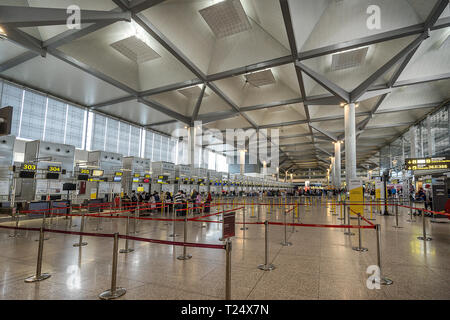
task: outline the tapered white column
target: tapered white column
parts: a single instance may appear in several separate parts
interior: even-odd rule
[[[337,188],[340,188],[341,184],[341,142],[339,141],[334,143],[335,151],[335,184]]]
[[[428,152],[428,156],[433,156],[435,152],[435,146],[434,141],[435,141],[432,128],[431,121],[431,116],[427,116],[426,120],[427,138]]]
[[[198,155],[196,156],[196,149],[195,145],[196,135],[196,131],[195,127],[191,127],[189,128],[188,147],[189,165],[190,165],[192,170],[193,169],[196,167],[196,158],[198,159]]]
[[[335,187],[336,185],[336,172],[335,167],[336,169],[335,164],[335,157],[331,157],[331,171],[330,175],[331,179],[331,185]]]
[[[410,156],[411,158],[415,158],[417,157],[416,142],[416,130],[415,126],[412,126],[409,131],[410,139]]]
[[[345,116],[345,161],[346,183],[348,189],[350,179],[356,178],[356,139],[355,116],[355,109],[356,107],[354,103],[346,104],[344,108]]]
[[[239,150],[240,160],[240,175],[243,176],[245,172],[245,150]]]

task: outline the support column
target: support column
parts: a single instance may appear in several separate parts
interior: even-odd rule
[[[341,146],[340,148],[341,143],[342,142],[338,141],[334,143],[335,151],[335,183],[337,188],[340,188],[341,186]]]
[[[336,172],[335,167],[336,169],[335,164],[335,157],[331,157],[331,174],[330,172],[331,182],[332,186],[335,187],[336,185]]]
[[[239,150],[240,160],[240,175],[243,176],[245,172],[245,150]]]
[[[431,116],[427,116],[426,121],[427,134],[428,140],[427,138],[428,150],[428,156],[432,157],[435,153],[435,146],[434,141],[435,141],[431,124]]]
[[[345,116],[345,159],[346,181],[346,185],[348,189],[350,179],[356,178],[356,139],[355,116],[355,109],[356,107],[354,103],[346,104],[344,108]]]
[[[409,129],[410,141],[410,156],[411,158],[415,158],[417,157],[416,142],[416,135],[415,126],[413,126]]]

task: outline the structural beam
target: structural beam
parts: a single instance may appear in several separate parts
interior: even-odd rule
[[[392,67],[403,58],[405,58],[409,53],[417,48],[421,43],[425,39],[429,37],[428,32],[424,32],[413,41],[406,47],[397,54],[362,83],[356,88],[351,92],[350,97],[351,102],[356,102],[369,88],[371,86]]]
[[[142,98],[138,98],[138,102],[142,103],[148,106],[153,109],[158,111],[182,122],[186,124],[190,125],[191,121],[191,119],[181,114],[169,109],[161,104],[155,101],[147,99]]]
[[[11,6],[0,6],[0,24],[7,27],[12,27],[16,28],[29,27],[59,25],[66,25],[70,19],[72,13],[66,9],[47,8],[37,7]],[[131,21],[131,14],[126,12],[94,11],[96,10],[81,10],[79,14],[80,23],[91,23],[104,22]]]
[[[37,54],[43,57],[45,57],[47,53],[45,49],[42,46],[42,41],[39,40],[20,30],[12,28],[3,27],[7,39],[16,44]]]
[[[132,0],[130,6],[130,8],[131,12],[136,13],[146,10],[156,5],[165,1],[166,0]]]
[[[134,95],[130,95],[128,96],[127,96],[111,100],[96,104],[89,107],[89,109],[94,110],[96,110],[100,108],[109,106],[120,103],[132,101],[137,99],[138,98]]]
[[[190,80],[177,83],[164,86],[147,90],[140,92],[139,95],[140,97],[144,97],[158,94],[172,91],[184,89],[190,87],[204,83],[203,82],[203,81],[199,79],[192,79],[194,80]]]
[[[322,75],[314,71],[302,63],[300,62],[296,62],[296,66],[298,66],[301,70],[307,74],[323,87],[328,91],[337,97],[343,99],[343,101],[348,102],[350,101],[350,94],[346,91],[326,78]]]
[[[198,115],[200,108],[204,95],[206,89],[206,85],[204,83],[201,90],[201,92],[198,98],[195,106],[194,109],[192,116],[191,123],[191,127],[194,123],[194,121],[196,121],[198,117]]]
[[[315,130],[321,133],[329,138],[334,141],[338,141],[337,137],[323,129],[322,129],[311,124],[309,124],[311,128],[312,127]]]
[[[28,51],[23,53],[18,56],[8,60],[0,65],[0,72],[3,72],[10,69],[15,67],[21,64],[34,58],[39,56],[40,55],[33,51]]]

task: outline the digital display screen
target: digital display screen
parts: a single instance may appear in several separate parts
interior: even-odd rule
[[[135,179],[136,178],[139,178],[140,176],[140,174],[134,174]]]
[[[143,183],[150,183],[150,179],[143,179]]]
[[[145,177],[145,178],[150,179],[151,177],[151,175],[150,174],[146,174]]]
[[[57,173],[61,172],[61,166],[48,166],[48,171],[51,172],[57,172]]]
[[[409,158],[405,159],[405,164],[406,170],[424,170],[445,169],[449,169],[450,167],[450,158],[448,157],[436,157],[434,158]]]
[[[89,175],[84,174],[80,174],[80,176],[79,174],[77,180],[83,181],[87,181],[89,179]]]
[[[137,190],[137,192],[144,192],[144,187],[138,187]]]
[[[35,164],[31,164],[25,163],[23,164],[22,165],[21,170],[28,171],[36,171],[37,169],[36,165]]]
[[[100,177],[103,176],[104,172],[103,170],[94,169],[93,171],[92,169],[92,176],[96,177]]]
[[[123,172],[119,171],[120,172],[115,172],[115,176],[118,177],[122,177],[123,176]]]
[[[59,173],[49,172],[46,174],[46,178],[49,179],[58,179],[59,177]]]
[[[85,175],[89,175],[91,174],[91,170],[89,169],[80,169],[80,174]]]
[[[29,178],[33,179],[35,175],[35,172],[31,171],[22,171],[19,173],[19,177],[22,178]]]
[[[139,178],[133,178],[133,181],[134,183],[139,182]]]
[[[113,182],[121,182],[122,178],[121,176],[115,176],[113,180]]]

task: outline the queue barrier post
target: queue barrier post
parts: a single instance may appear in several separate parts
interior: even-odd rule
[[[12,209],[13,210],[12,215],[12,221],[15,221],[15,225],[16,229],[14,229],[14,232],[9,235],[9,237],[16,238],[20,237],[22,236],[18,233],[19,221],[19,216],[14,206]]]
[[[188,236],[187,232],[188,214],[189,210],[188,209],[185,216],[184,225],[184,241],[183,239],[184,244],[186,244],[187,240],[187,236]],[[188,260],[192,258],[192,255],[186,253],[186,245],[183,246],[183,247],[183,254],[177,257],[178,260]]]
[[[269,224],[267,220],[264,222],[265,228],[265,263],[258,266],[258,269],[265,271],[270,271],[275,269],[275,267],[273,264],[269,264],[268,260],[269,248],[269,242],[268,244],[269,239],[269,235],[268,228]]]
[[[82,234],[84,230],[85,218],[85,214],[83,211],[81,218],[80,229],[79,242],[74,244],[73,243],[73,247],[80,247],[85,246],[89,243],[86,242],[83,242],[83,236]],[[98,219],[100,219],[99,217]]]
[[[172,234],[171,234],[168,236],[174,238],[180,235],[176,234],[176,213],[175,206],[175,202],[174,200],[173,207],[173,217],[172,230]]]
[[[292,243],[287,241],[287,212],[288,211],[284,210],[284,241],[282,242],[281,243],[282,246],[291,246],[292,244]]]
[[[129,248],[129,239],[128,241],[129,231],[130,213],[129,211],[127,215],[126,230],[126,234],[127,238],[125,240],[125,247],[124,249],[120,249],[119,253],[129,253],[134,251],[134,249],[133,248]]]
[[[367,250],[369,249],[362,247],[361,229],[361,216],[359,212],[358,214],[358,247],[353,247],[352,249],[356,251],[363,252],[369,251]]]
[[[416,222],[415,218],[414,220],[413,217],[413,211],[411,197],[409,200],[409,209],[410,219],[407,220],[407,222]]]
[[[431,241],[432,239],[431,237],[427,237],[426,232],[425,216],[425,212],[426,211],[422,210],[422,214],[423,228],[423,235],[416,238],[423,241]]]
[[[230,239],[228,238],[225,245],[226,257],[226,265],[225,286],[225,300],[231,300],[231,259],[232,243]]]
[[[390,279],[382,276],[381,254],[381,228],[380,224],[376,224],[375,226],[376,234],[377,259],[377,263],[379,271],[379,280],[380,284],[385,285],[389,285],[393,284],[393,280]]]
[[[41,226],[40,231],[39,237],[38,254],[37,259],[36,274],[27,278],[24,280],[26,283],[30,283],[42,281],[49,278],[51,275],[47,273],[41,273],[42,269],[42,264],[44,237],[44,228],[42,227]]]
[[[113,251],[112,270],[111,283],[111,287],[110,289],[103,292],[99,295],[99,298],[103,300],[109,300],[118,298],[122,296],[126,293],[126,289],[121,287],[117,287],[117,272],[118,256],[119,234],[120,233],[115,233],[114,236]]]
[[[395,228],[402,228],[402,227],[398,225],[398,217],[399,205],[398,203],[393,205],[395,205],[395,223],[396,223],[394,227]]]
[[[344,211],[344,215],[346,213],[348,226],[350,226],[351,222],[350,221],[350,210],[351,210],[350,206],[347,206],[347,210]],[[346,232],[343,233],[346,235],[353,236],[354,234],[353,232],[352,234],[350,227],[348,227]],[[344,223],[345,221],[345,215],[344,217]]]
[[[294,226],[295,222],[295,215],[293,210],[292,213],[292,225],[293,223],[292,228],[292,233],[298,232],[299,231],[295,229],[295,224]]]
[[[246,211],[245,206],[244,204],[243,211],[243,227],[242,227],[239,229],[244,231],[249,229],[248,228],[246,225]]]

